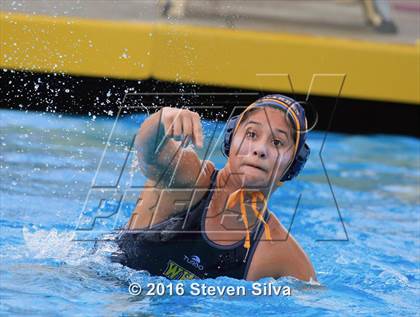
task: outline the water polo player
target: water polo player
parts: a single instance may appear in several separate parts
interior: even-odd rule
[[[151,188],[142,192],[138,203],[125,229],[116,239],[120,250],[113,255],[113,260],[135,269],[148,271],[151,275],[161,275],[171,279],[199,279],[226,276],[239,279],[256,280],[265,277],[291,276],[307,281],[316,279],[313,267],[307,255],[274,215],[267,208],[267,202],[270,196],[283,182],[291,179],[299,173],[305,163],[310,151],[305,141],[307,125],[304,109],[297,101],[282,95],[270,95],[259,99],[249,106],[238,116],[232,117],[228,122],[224,138],[223,151],[228,158],[224,167],[218,171],[212,162],[207,160],[201,161],[193,148],[183,146],[183,141],[177,141],[175,137],[190,137],[195,146],[203,147],[203,139],[199,114],[189,110],[165,107],[149,117],[141,126],[136,139],[139,162],[143,173],[147,178],[145,186]],[[180,202],[190,202],[180,208]]]

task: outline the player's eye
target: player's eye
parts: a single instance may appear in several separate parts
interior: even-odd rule
[[[254,138],[256,137],[256,133],[254,131],[250,130],[249,129],[246,133],[246,137],[249,138],[253,139]]]
[[[284,144],[284,142],[280,140],[276,139],[274,139],[273,142],[274,146],[279,147],[283,146]]]

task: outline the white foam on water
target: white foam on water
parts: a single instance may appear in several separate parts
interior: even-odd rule
[[[117,245],[106,240],[98,242],[95,248],[93,248],[93,242],[89,241],[88,246],[82,241],[75,241],[77,233],[68,231],[61,232],[54,228],[50,230],[38,229],[24,227],[22,231],[24,242],[24,249],[16,251],[23,257],[35,259],[55,260],[76,268],[84,267],[93,269],[98,276],[115,278],[121,281],[141,281],[145,286],[151,275],[144,271],[138,271],[125,267],[120,264],[111,262],[109,258],[110,254],[118,249]]]
[[[22,230],[25,246],[29,253],[28,256],[38,259],[53,259],[65,262],[67,263],[78,264],[89,254],[89,250],[83,247],[81,244],[74,240],[75,236],[75,232],[60,232],[56,229],[46,230],[41,229],[33,231],[25,227]]]

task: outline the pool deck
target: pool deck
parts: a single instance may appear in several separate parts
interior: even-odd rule
[[[420,1],[402,0],[390,2],[391,15],[399,30],[398,34],[380,34],[367,25],[362,8],[358,1],[350,0],[323,0],[319,1],[307,0],[293,1],[289,0],[275,1],[247,1],[242,3],[234,0],[212,0],[190,1],[186,3],[185,16],[171,19],[161,16],[161,8],[157,5],[158,1],[154,0],[86,0],[82,1],[72,0],[61,1],[43,0],[34,1],[24,0],[1,0],[1,11],[53,16],[76,17],[91,19],[167,23],[223,27],[252,30],[321,36],[325,36],[391,43],[399,43],[414,44],[420,37]]]

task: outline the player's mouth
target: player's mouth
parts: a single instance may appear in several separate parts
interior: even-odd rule
[[[251,168],[256,169],[266,173],[267,171],[267,170],[260,166],[255,164],[249,163],[244,163],[243,166],[253,167]]]

